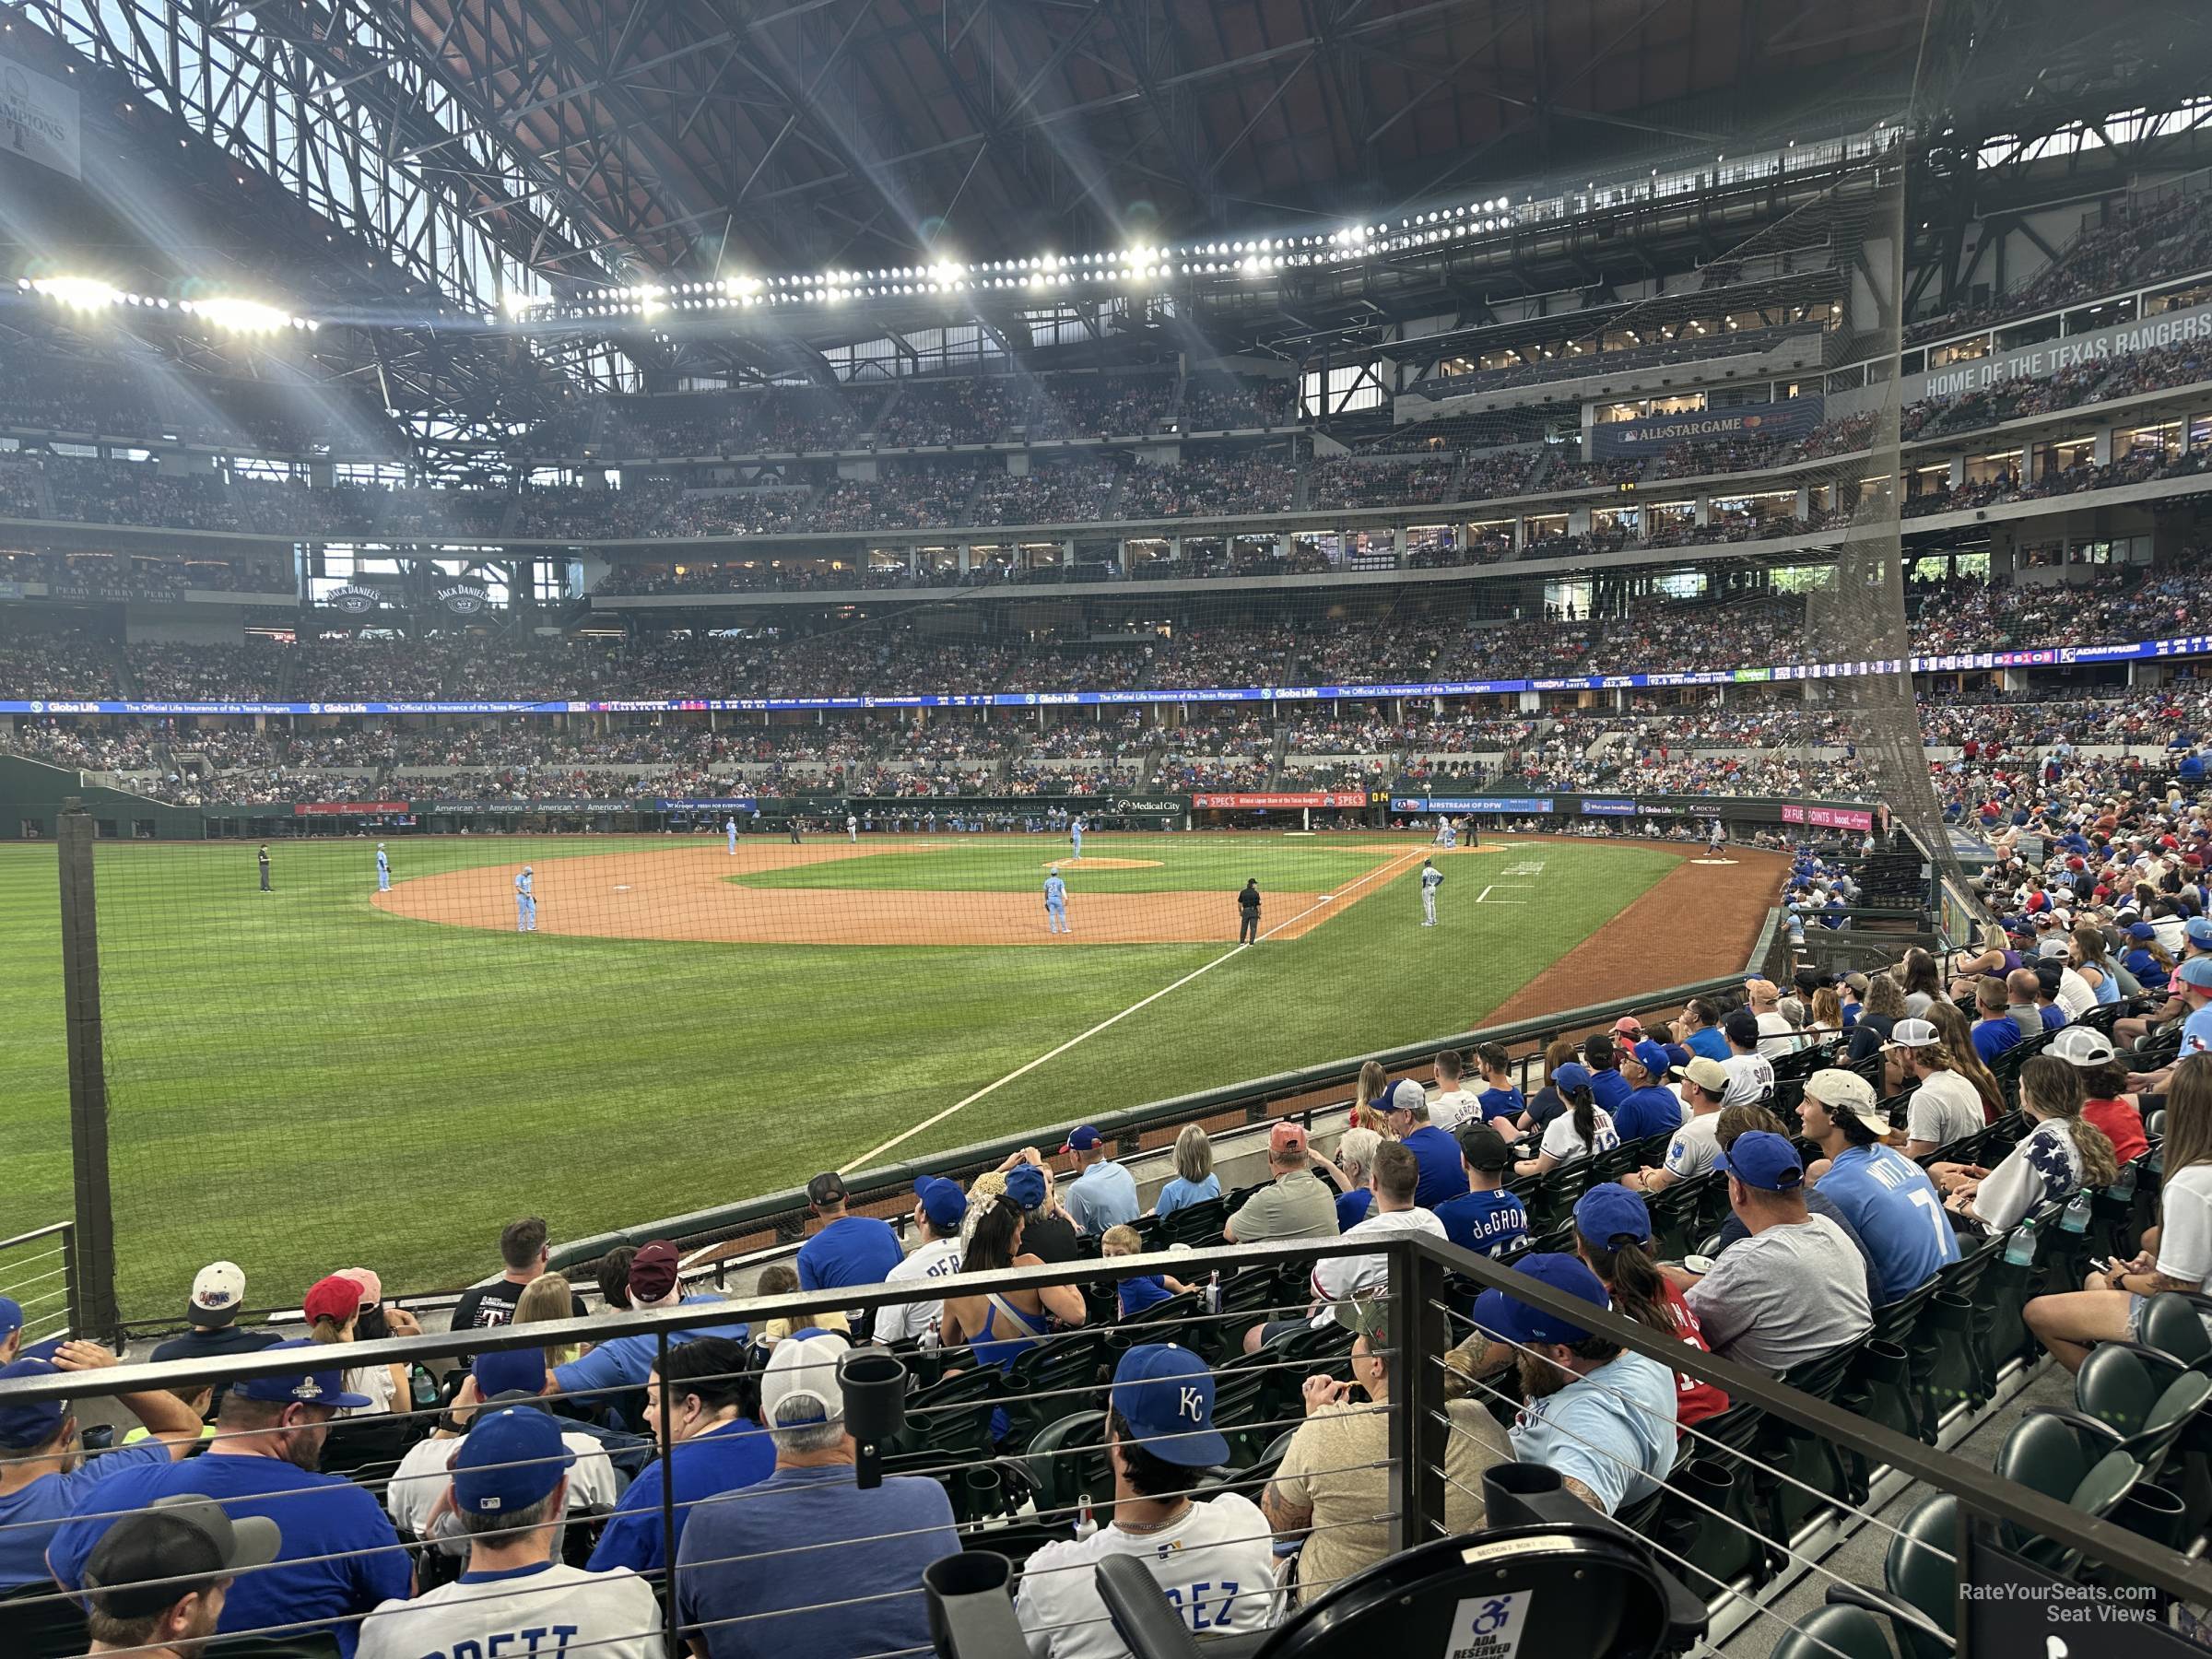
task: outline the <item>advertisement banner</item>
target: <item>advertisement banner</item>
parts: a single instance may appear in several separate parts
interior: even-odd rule
[[[324,597],[324,605],[347,615],[365,615],[379,608],[383,599],[382,593],[375,588],[349,583],[331,590]]]
[[[608,816],[637,811],[639,806],[635,802],[564,797],[532,800],[512,799],[439,800],[415,804],[418,814],[475,815],[479,814],[538,814],[555,812]]]
[[[664,813],[706,811],[751,813],[759,810],[758,797],[702,797],[682,798],[657,797],[653,802],[653,809]]]
[[[1195,794],[1191,798],[1193,807],[1249,810],[1318,808],[1359,808],[1367,806],[1366,793],[1362,792],[1320,792]]]
[[[1759,405],[1594,425],[1589,429],[1593,456],[1599,459],[1655,454],[1679,444],[1740,438],[1757,441],[1796,438],[1810,432],[1822,422],[1825,399],[1813,395]]]
[[[1629,799],[1606,799],[1592,797],[1583,797],[1580,806],[1581,813],[1587,815],[1612,816],[1635,816],[1639,810],[1638,802]]]
[[[2143,320],[1996,353],[1971,361],[1947,365],[1902,381],[1901,401],[1908,405],[1924,398],[1947,398],[1982,391],[2010,382],[2046,380],[2083,365],[2106,362],[2170,347],[2212,340],[2212,305],[2162,312]]]
[[[1864,831],[1873,827],[1873,816],[1870,810],[1818,806],[1808,807],[1785,804],[1781,809],[1781,821]]]
[[[441,585],[436,589],[436,598],[445,609],[457,616],[473,616],[482,613],[491,602],[489,593],[483,584],[471,581],[457,581]]]
[[[307,802],[294,804],[292,809],[295,817],[335,816],[405,815],[409,809],[409,802],[403,800],[376,801]]]
[[[1555,810],[1553,798],[1524,797],[1394,796],[1390,803],[1393,812],[1465,814],[1485,813],[1547,815]]]
[[[1180,815],[1187,809],[1189,797],[1178,796],[1118,796],[1108,799],[1101,810],[1111,815],[1152,817]]]
[[[66,85],[28,68],[11,59],[0,58],[0,149],[76,179],[81,177],[79,107],[76,92]]]

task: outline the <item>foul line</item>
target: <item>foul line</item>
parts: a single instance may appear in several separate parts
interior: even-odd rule
[[[1238,956],[1250,947],[1241,942],[1230,950],[1063,1043],[840,1167],[838,1173],[846,1176],[869,1166],[873,1161],[1030,1072]],[[1418,852],[1394,859],[1260,935],[1262,941],[1312,914],[1323,906],[1422,854]]]

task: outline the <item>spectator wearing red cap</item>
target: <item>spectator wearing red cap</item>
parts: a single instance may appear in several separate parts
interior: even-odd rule
[[[555,1390],[563,1395],[601,1394],[617,1390],[644,1387],[660,1347],[655,1334],[615,1336],[554,1371]],[[709,1295],[684,1296],[679,1273],[680,1257],[672,1242],[654,1240],[640,1248],[631,1261],[627,1283],[633,1311],[650,1311],[688,1305],[705,1310],[722,1306],[720,1298]],[[721,1336],[743,1343],[750,1332],[744,1321],[712,1322],[702,1317],[700,1323],[666,1332],[670,1346],[708,1336]],[[587,1398],[582,1404],[594,1415],[606,1405],[606,1400]]]
[[[302,1313],[309,1325],[309,1340],[318,1343],[349,1344],[357,1340],[357,1326],[362,1305],[363,1287],[359,1279],[347,1274],[333,1274],[312,1285],[302,1301]],[[365,1395],[371,1404],[344,1414],[354,1417],[381,1415],[409,1407],[412,1402],[406,1366],[395,1364],[348,1369],[345,1374],[346,1391]]]
[[[1338,1231],[1336,1206],[1330,1190],[1314,1172],[1306,1130],[1295,1122],[1278,1121],[1271,1132],[1267,1164],[1273,1179],[1232,1213],[1224,1229],[1225,1240],[1234,1244],[1335,1236]]]

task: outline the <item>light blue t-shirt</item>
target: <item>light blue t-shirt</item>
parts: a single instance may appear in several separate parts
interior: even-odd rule
[[[171,1462],[166,1444],[142,1442],[93,1456],[76,1470],[42,1477],[13,1493],[0,1495],[0,1592],[29,1584],[52,1583],[45,1549],[62,1523],[73,1511],[100,1507],[87,1499],[93,1488],[124,1470]]]
[[[1650,1494],[1671,1470],[1676,1456],[1677,1387],[1674,1372],[1648,1356],[1628,1352],[1556,1392],[1524,1406],[1509,1434],[1517,1462],[1548,1466],[1589,1488],[1608,1514]]]
[[[1126,1168],[1108,1159],[1088,1167],[1063,1190],[1063,1202],[1079,1232],[1095,1237],[1114,1226],[1132,1224],[1141,1212],[1135,1181]]]
[[[1218,1175],[1209,1173],[1202,1182],[1191,1182],[1178,1176],[1171,1179],[1162,1187],[1156,1201],[1154,1215],[1162,1218],[1171,1216],[1181,1210],[1219,1197],[1221,1189]]]
[[[1959,1258],[1958,1240],[1935,1185],[1921,1167],[1889,1146],[1852,1147],[1835,1158],[1816,1189],[1840,1209],[1865,1244],[1877,1271],[1883,1302],[1892,1301],[1916,1288],[1941,1267]]]

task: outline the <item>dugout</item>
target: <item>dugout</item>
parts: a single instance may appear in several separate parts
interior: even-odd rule
[[[51,841],[55,837],[65,803],[77,799],[92,820],[100,839],[194,840],[202,836],[202,810],[173,806],[129,792],[89,782],[87,773],[13,755],[0,755],[0,841]]]

